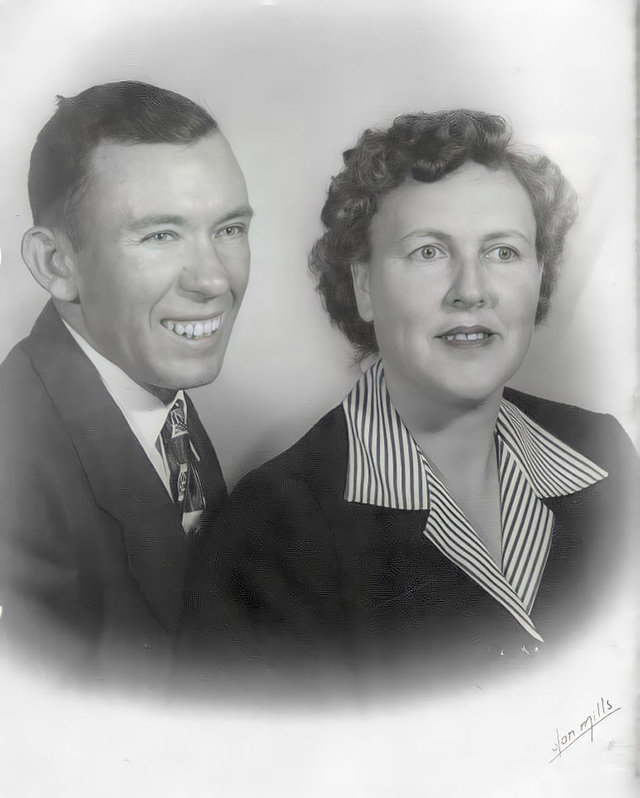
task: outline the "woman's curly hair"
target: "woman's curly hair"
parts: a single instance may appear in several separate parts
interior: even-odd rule
[[[537,257],[544,266],[536,322],[545,319],[557,280],[566,234],[576,216],[576,194],[555,163],[540,153],[521,150],[512,143],[510,126],[503,117],[461,109],[398,116],[388,130],[366,130],[355,146],[343,153],[344,167],[331,181],[321,218],[326,231],[313,247],[309,261],[310,269],[317,279],[317,287],[331,320],[350,339],[360,360],[379,351],[372,322],[363,322],[358,312],[351,276],[351,263],[366,262],[370,259],[369,229],[382,197],[409,178],[428,183],[437,181],[469,161],[494,169],[509,168],[530,196],[537,227],[536,242]]]

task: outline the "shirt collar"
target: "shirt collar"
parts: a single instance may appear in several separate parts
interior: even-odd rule
[[[347,423],[349,451],[345,500],[404,510],[426,510],[430,508],[429,474],[421,451],[393,406],[387,390],[381,361],[377,361],[362,377],[342,403]],[[567,495],[583,489],[607,476],[607,472],[541,427],[511,403],[502,399],[496,424],[496,433],[515,460],[538,498]]]
[[[176,399],[180,398],[184,399],[184,393],[181,389],[168,404],[164,404],[159,398],[137,384],[121,369],[102,355],[63,319],[66,328],[97,370],[101,379],[107,390],[118,406],[146,451],[153,450],[168,414]],[[185,414],[187,406],[185,401]]]

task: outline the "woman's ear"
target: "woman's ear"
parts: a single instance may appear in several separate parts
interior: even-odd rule
[[[359,314],[363,321],[368,322],[373,322],[373,311],[370,292],[370,271],[368,263],[359,262],[351,263],[351,272],[355,296]]]
[[[22,242],[22,257],[34,278],[53,298],[61,301],[72,302],[78,299],[78,291],[75,262],[71,255],[71,246],[61,232],[43,226],[34,226],[24,234]]]

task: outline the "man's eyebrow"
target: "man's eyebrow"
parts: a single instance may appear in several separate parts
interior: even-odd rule
[[[152,227],[171,225],[180,226],[189,226],[189,220],[183,216],[168,214],[161,214],[159,215],[152,215],[133,220],[126,226],[128,230],[134,232]],[[215,222],[216,225],[223,225],[227,222],[237,218],[243,218],[248,219],[252,218],[254,212],[250,206],[242,206],[229,212]]]
[[[133,231],[137,231],[151,227],[167,225],[173,225],[178,226],[186,224],[186,220],[184,217],[177,215],[152,215],[133,220],[126,225],[127,229]]]
[[[218,220],[217,224],[223,224],[228,221],[230,221],[238,217],[251,219],[253,217],[254,213],[253,209],[249,206],[243,206],[231,211],[219,220]]]

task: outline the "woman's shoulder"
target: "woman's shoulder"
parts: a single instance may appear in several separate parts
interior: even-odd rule
[[[296,483],[310,485],[317,483],[326,489],[329,483],[343,484],[347,466],[348,442],[345,416],[341,404],[328,412],[309,429],[298,441],[281,453],[247,473],[240,481],[236,489],[256,490],[269,484],[287,485],[289,491]]]
[[[638,458],[633,444],[617,419],[611,414],[592,411],[578,406],[547,399],[529,394],[507,387],[504,392],[504,399],[508,401],[545,430],[605,468],[618,464],[622,461],[635,462]]]

